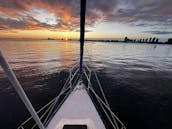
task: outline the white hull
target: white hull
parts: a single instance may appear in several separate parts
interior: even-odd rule
[[[106,129],[103,122],[100,117],[97,110],[96,110],[95,106],[92,101],[89,95],[88,94],[86,89],[83,83],[78,83],[71,93],[69,95],[67,98],[56,113],[49,123],[47,127],[47,129],[63,129],[64,125],[86,125],[87,127],[87,129]]]

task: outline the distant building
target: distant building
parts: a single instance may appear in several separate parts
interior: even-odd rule
[[[129,37],[125,37],[124,40],[124,42],[133,42],[133,40],[128,38]]]
[[[149,38],[149,42],[152,42],[152,38]]]
[[[158,43],[159,39],[157,37],[156,42],[157,43]]]
[[[148,38],[146,38],[145,42],[147,43],[148,42]]]
[[[168,43],[172,44],[172,38],[169,38],[168,41]]]
[[[155,36],[152,40],[152,43],[155,43],[155,38],[156,40]]]

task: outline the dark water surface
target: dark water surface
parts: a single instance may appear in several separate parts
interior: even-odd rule
[[[91,43],[86,43],[85,56],[84,60],[88,62],[90,66],[96,70],[101,81],[104,91],[115,114],[121,119],[128,129],[171,129],[172,113],[172,45],[135,44],[115,43]],[[76,42],[70,42],[48,41],[44,40],[36,41],[6,41],[0,40],[0,49],[4,54],[13,69],[35,108],[38,109],[57,95],[65,80],[67,78],[68,72],[72,65],[78,61],[79,53],[79,44]],[[15,129],[24,120],[29,116],[28,112],[15,92],[7,78],[0,67],[0,129]]]

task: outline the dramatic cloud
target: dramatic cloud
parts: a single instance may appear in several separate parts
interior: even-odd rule
[[[168,0],[131,0],[125,0],[119,4],[118,9],[115,13],[110,16],[109,15],[110,20],[117,22],[129,23],[133,23],[142,22],[142,24],[146,22],[155,22],[166,25],[172,25],[172,9],[170,6],[172,3],[172,1]]]
[[[80,2],[80,0],[0,0],[0,30],[18,29],[37,30],[43,29],[56,30],[70,30],[77,31],[79,26]],[[87,27],[94,27],[95,23],[102,22],[114,22],[127,24],[131,24],[135,26],[155,26],[159,25],[164,26],[172,26],[172,7],[171,9],[172,1],[170,0],[87,0]]]
[[[142,33],[147,33],[160,35],[172,34],[172,31],[145,31]]]

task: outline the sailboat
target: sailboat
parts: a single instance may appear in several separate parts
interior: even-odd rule
[[[84,40],[85,24],[86,0],[81,0],[80,23],[80,62],[74,65],[69,72],[69,76],[59,94],[52,100],[36,112],[24,91],[20,83],[17,79],[15,75],[2,53],[0,51],[0,62],[2,67],[16,91],[30,113],[32,117],[30,117],[20,125],[17,129],[33,129],[37,128],[42,129],[127,129],[124,125],[116,115],[112,111],[103,91],[103,89],[101,85],[97,75],[95,71],[88,67],[89,66],[83,63]],[[99,94],[94,90],[93,85],[91,79],[93,76],[96,81],[99,88]],[[33,122],[34,119],[34,124]]]

